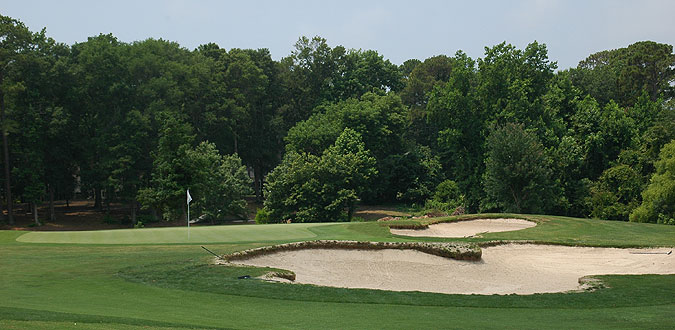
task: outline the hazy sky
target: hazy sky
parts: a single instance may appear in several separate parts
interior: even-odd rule
[[[452,55],[460,49],[473,58],[482,57],[484,48],[505,41],[522,49],[532,40],[547,44],[550,60],[557,61],[561,69],[576,66],[580,60],[597,51],[623,47],[644,39],[675,45],[675,0],[611,1],[542,0],[486,1],[366,1],[272,1],[160,0],[68,1],[0,0],[0,14],[22,20],[33,32],[46,26],[48,36],[70,45],[101,33],[112,33],[122,41],[129,42],[151,38],[160,38],[178,42],[181,46],[192,49],[203,43],[213,42],[224,48],[268,48],[276,60],[288,55],[299,37],[319,35],[327,39],[331,47],[342,45],[347,48],[374,49],[397,65],[410,58],[424,59],[439,54]]]

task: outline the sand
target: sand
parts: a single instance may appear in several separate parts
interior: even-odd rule
[[[675,254],[666,255],[672,249],[636,249],[590,248],[539,245],[524,245],[510,244],[483,249],[482,260],[477,262],[452,260],[411,250],[377,250],[371,251],[359,250],[313,249],[281,252],[236,262],[242,264],[291,270],[296,273],[296,283],[302,283],[336,287],[377,289],[397,291],[417,291],[453,294],[526,294],[560,292],[582,289],[578,279],[588,275],[615,274],[675,274]]]
[[[467,237],[490,232],[502,232],[519,230],[534,227],[537,223],[519,219],[509,219],[501,218],[499,219],[484,219],[435,224],[431,225],[426,229],[417,230],[409,229],[390,229],[392,234],[408,236],[425,237]]]

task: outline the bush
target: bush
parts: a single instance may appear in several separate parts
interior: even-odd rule
[[[445,212],[453,212],[459,207],[464,207],[464,195],[460,193],[460,190],[456,182],[450,180],[446,180],[437,185],[432,199],[426,201],[425,206],[425,210],[435,210]]]
[[[258,224],[267,224],[271,222],[270,219],[270,212],[265,208],[260,208],[259,210],[258,208],[255,218],[255,222]]]
[[[455,181],[449,180],[445,180],[439,184],[436,188],[433,198],[436,202],[455,204],[464,197],[460,194],[460,190],[458,186]]]

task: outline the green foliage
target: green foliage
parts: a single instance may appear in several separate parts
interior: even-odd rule
[[[445,180],[437,186],[433,196],[433,200],[439,202],[444,203],[455,204],[455,206],[459,206],[463,197],[458,186],[454,181],[450,180]]]
[[[194,209],[195,214],[203,214],[212,219],[221,219],[227,215],[245,216],[246,206],[243,196],[251,192],[250,178],[237,155],[221,156],[213,143],[203,142],[193,148],[191,144],[195,136],[191,135],[191,127],[171,114],[165,114],[161,117],[164,121],[164,126],[160,134],[158,149],[152,153],[154,158],[151,186],[140,190],[138,197],[144,208],[153,208],[160,211],[166,219],[174,219],[181,215],[185,212],[185,191],[189,188],[193,197]]]
[[[271,218],[270,213],[265,207],[258,209],[256,214],[255,217],[255,222],[258,224],[266,224],[271,223]]]
[[[305,152],[319,155],[335,141],[345,128],[349,128],[361,134],[366,147],[374,152],[376,158],[381,159],[402,149],[403,145],[402,137],[405,129],[406,109],[402,104],[400,98],[393,94],[383,96],[372,93],[366,93],[358,99],[354,98],[317,108],[321,111],[307,120],[299,123],[294,127],[290,129],[286,138],[288,151]]]
[[[672,45],[662,44],[651,41],[641,41],[623,48],[607,51],[602,51],[591,55],[583,61],[579,65],[573,72],[574,82],[586,92],[603,103],[613,100],[623,106],[631,106],[645,91],[648,95],[653,102],[662,95],[671,98],[673,91],[672,86],[673,72],[671,68],[675,63]]]
[[[486,171],[483,179],[486,195],[485,208],[494,205],[499,209],[507,212],[528,213],[535,213],[544,211],[551,204],[550,187],[550,172],[543,148],[535,135],[524,130],[521,125],[508,124],[501,128],[493,130],[488,139],[488,149],[486,163]]]
[[[433,211],[433,210],[445,212],[449,214],[453,213],[458,207],[464,208],[465,204],[465,195],[464,195],[456,182],[452,180],[445,180],[437,185],[431,199],[429,199],[425,202],[424,209]]]
[[[453,68],[453,59],[444,55],[439,55],[426,59],[420,63],[415,65],[408,75],[405,87],[401,92],[401,97],[404,103],[411,107],[424,108],[428,101],[429,93],[437,84],[441,84],[448,81]],[[409,62],[408,67],[412,66]]]
[[[574,216],[588,216],[590,212],[587,198],[590,192],[591,181],[586,177],[583,170],[584,162],[584,156],[583,149],[578,140],[571,136],[563,136],[556,147],[548,150],[548,156],[552,161],[552,177],[557,179],[554,183],[555,188],[560,190],[554,204],[556,214],[574,214]]]
[[[437,156],[432,155],[431,150],[427,147],[423,146],[419,146],[401,155],[391,155],[387,157],[378,164],[379,174],[375,180],[379,180],[379,187],[370,188],[367,192],[369,198],[390,201],[394,200],[410,204],[413,203],[421,203],[432,195],[434,188],[443,177],[442,168],[441,164]]]
[[[591,215],[595,218],[611,220],[623,220],[627,221],[631,211],[637,207],[639,203],[639,197],[641,190],[641,178],[632,168],[627,165],[618,165],[605,170],[599,179],[591,189],[591,200],[592,210]]]
[[[376,173],[375,160],[365,147],[360,134],[351,129],[346,128],[331,147],[326,149],[320,157],[307,153],[300,154],[292,151],[288,152],[281,164],[268,175],[268,192],[264,207],[269,210],[270,218],[276,222],[288,220],[296,222],[318,222],[342,220],[350,221],[354,210],[354,204]]]
[[[671,45],[642,40],[623,48],[594,53],[573,69],[557,71],[545,45],[534,41],[523,49],[504,43],[485,48],[483,58],[472,59],[460,50],[452,56],[440,55],[421,60],[409,60],[399,67],[374,50],[358,50],[329,45],[326,39],[300,37],[290,55],[276,62],[267,49],[223,49],[211,42],[191,51],[172,41],[149,39],[127,43],[110,34],[100,34],[68,47],[47,37],[45,30],[33,33],[20,21],[0,15],[0,78],[0,110],[3,130],[7,135],[9,176],[5,194],[30,202],[72,198],[77,183],[85,197],[93,197],[99,210],[104,202],[125,202],[134,212],[138,202],[172,220],[185,214],[183,196],[188,186],[195,194],[194,211],[215,220],[233,214],[241,217],[245,211],[241,195],[251,191],[242,166],[253,172],[256,201],[264,200],[265,177],[287,154],[313,166],[297,164],[307,191],[322,192],[322,185],[312,180],[326,153],[346,128],[358,132],[375,160],[375,171],[365,189],[356,195],[364,202],[401,202],[422,205],[445,177],[454,179],[468,211],[507,208],[504,198],[496,198],[494,185],[484,186],[495,170],[486,168],[495,147],[488,137],[493,128],[516,124],[538,141],[534,158],[541,160],[548,179],[533,185],[526,195],[543,194],[543,201],[520,207],[509,205],[507,209],[544,210],[558,214],[623,219],[641,201],[638,193],[655,173],[660,150],[675,137],[673,70],[675,59]],[[349,188],[333,199],[332,213],[355,198]],[[304,194],[298,200],[317,205],[331,205],[325,200]],[[671,217],[652,214],[649,221],[668,221]],[[291,202],[285,214],[295,216]],[[304,218],[317,218],[314,210]],[[272,196],[278,202],[286,197]]]
[[[321,111],[290,129],[286,138],[288,151],[318,155],[328,148],[345,128],[350,128],[362,135],[366,148],[372,150],[377,162],[378,175],[372,180],[378,184],[371,186],[363,197],[369,201],[389,201],[396,200],[408,202],[420,202],[427,198],[442,175],[438,158],[434,156],[428,148],[416,146],[405,140],[406,109],[395,94],[381,95],[366,93],[359,99],[350,99],[333,104],[320,107]]]
[[[163,126],[159,133],[159,142],[156,150],[152,153],[153,159],[153,166],[151,186],[139,190],[137,198],[144,208],[153,208],[161,213],[165,219],[175,219],[183,213],[185,208],[185,189],[189,188],[191,183],[190,176],[191,166],[186,160],[194,139],[191,126],[170,113],[161,113],[158,119],[163,120]]]
[[[252,193],[251,182],[245,167],[237,155],[220,155],[214,144],[202,141],[194,150],[188,150],[185,161],[189,164],[192,171],[190,188],[193,199],[195,214],[201,214],[212,220],[221,219],[228,215],[233,215],[243,218],[247,216],[247,206],[244,196]]]
[[[645,222],[671,224],[675,224],[675,140],[673,140],[664,146],[660,153],[659,160],[655,163],[656,171],[652,177],[649,185],[642,193],[643,203],[630,214],[630,220],[636,222]]]

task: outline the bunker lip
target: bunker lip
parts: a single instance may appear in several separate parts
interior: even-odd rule
[[[242,260],[249,259],[257,256],[270,254],[279,252],[312,249],[331,249],[354,250],[381,250],[386,249],[409,250],[413,250],[445,258],[449,258],[459,260],[481,260],[481,249],[476,244],[457,242],[381,242],[359,241],[329,240],[315,240],[290,243],[268,246],[252,249],[237,252],[223,256],[222,259],[229,261]]]
[[[395,291],[416,291],[452,294],[527,294],[564,292],[584,290],[588,285],[587,276],[611,274],[675,274],[675,256],[666,254],[670,249],[628,249],[577,247],[525,244],[507,244],[484,248],[481,261],[464,261],[445,258],[409,249],[350,250],[318,248],[281,251],[270,254],[262,254],[233,262],[250,266],[267,267],[290,270],[296,275],[295,283],[310,284],[335,287],[376,289]]]
[[[447,222],[429,225],[426,229],[401,229],[389,228],[392,234],[404,236],[423,237],[446,237],[451,238],[470,237],[486,233],[512,231],[520,230],[534,227],[536,223],[528,220],[507,218],[498,218],[494,219],[481,219]]]

